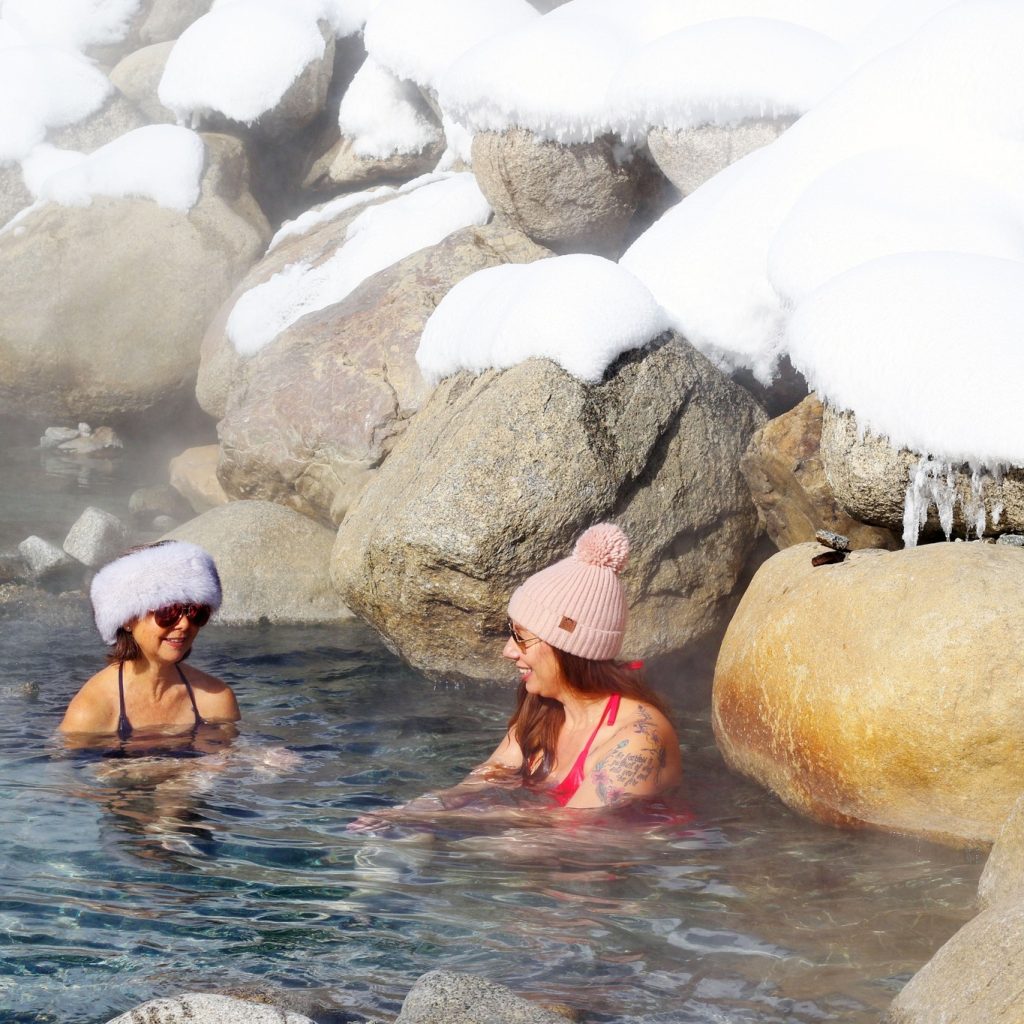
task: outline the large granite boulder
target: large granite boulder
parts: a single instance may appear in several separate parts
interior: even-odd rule
[[[232,502],[211,510],[170,532],[167,537],[200,545],[212,554],[221,577],[224,599],[216,620],[223,624],[251,624],[263,621],[278,623],[310,623],[331,622],[351,617],[331,584],[328,567],[335,533],[293,511],[268,501]]]
[[[504,1024],[567,1024],[565,1017],[517,995],[509,988],[476,976],[445,970],[434,970],[420,977],[407,995],[395,1024]]]
[[[626,653],[646,657],[687,649],[716,634],[732,607],[732,591],[756,538],[756,514],[737,465],[751,435],[763,422],[763,414],[754,401],[680,338],[670,336],[622,358],[598,385],[584,384],[547,360],[532,359],[503,372],[457,375],[441,383],[415,418],[339,530],[332,563],[334,577],[348,605],[375,626],[411,663],[433,675],[485,679],[503,675],[499,654],[505,631],[505,609],[512,589],[528,575],[568,553],[580,532],[597,521],[613,519],[629,533],[634,549],[625,579],[631,611]]]
[[[42,205],[23,218],[16,229],[0,235],[0,292],[4,297],[4,315],[0,330],[0,412],[46,421],[116,421],[144,413],[166,403],[168,407],[193,387],[204,328],[231,290],[265,247],[269,227],[248,193],[243,144],[225,136],[205,136],[206,160],[199,201],[186,214],[145,199],[96,197],[89,206]]]
[[[124,96],[128,98],[146,118],[149,123],[178,123],[175,114],[161,103],[158,96],[158,87],[169,55],[174,45],[173,40],[145,46],[125,56],[111,71],[110,80]]]
[[[479,132],[472,142],[472,165],[481,189],[494,209],[536,242],[557,253],[588,252],[616,259],[626,247],[631,219],[652,188],[652,165],[639,153],[631,159],[622,159],[620,142],[609,135],[593,142],[567,145],[537,139],[527,130],[515,128],[502,132]]]
[[[942,537],[947,530],[951,537],[977,536],[978,516],[985,514],[984,535],[1024,532],[1024,469],[1014,467],[1001,475],[984,474],[973,480],[970,466],[954,466],[928,461],[922,466],[921,456],[906,449],[894,448],[886,439],[861,429],[854,414],[825,406],[821,438],[821,455],[828,482],[838,502],[857,520],[903,534],[908,488],[913,488],[922,511],[927,507],[927,518],[921,525],[921,534],[926,540]],[[945,522],[939,509],[945,510]]]
[[[774,555],[758,570],[726,632],[715,669],[712,725],[727,764],[776,792],[789,806],[824,823],[851,827],[870,826],[957,844],[991,843],[1024,786],[1024,763],[1018,754],[1024,741],[1024,650],[1015,642],[1019,606],[1024,597],[1024,550],[977,542],[930,545],[893,552],[855,551],[838,564],[812,565],[812,557],[825,550],[814,544],[798,544]]]
[[[51,130],[47,136],[47,141],[58,148],[90,153],[126,133],[141,127],[148,123],[147,119],[131,100],[114,88],[101,107],[84,119],[58,129]]]
[[[379,198],[354,199],[351,204],[343,203],[342,208],[336,215],[330,216],[323,207],[310,209],[306,215],[315,221],[304,229],[301,219],[291,227],[291,233],[277,235],[274,245],[248,271],[225,301],[209,324],[202,340],[196,388],[196,397],[201,407],[214,418],[221,419],[226,413],[229,391],[239,388],[252,360],[239,354],[227,334],[227,322],[236,303],[245,293],[266,282],[292,265],[300,263],[315,269],[332,257],[345,242],[348,229],[355,218],[369,206],[381,201],[392,193],[386,190]]]
[[[651,129],[647,137],[648,147],[652,157],[664,174],[685,196],[725,168],[755,150],[772,142],[796,121],[794,117],[763,117],[746,119],[735,124],[725,125],[707,124],[680,130],[658,127]]]
[[[1021,992],[1024,973],[1024,902],[1017,900],[985,910],[961,928],[910,981],[896,998],[883,1018],[881,1024],[1022,1024],[1024,1020],[1024,1000]]]
[[[188,448],[169,461],[169,483],[193,509],[198,514],[227,503],[229,499],[218,479],[216,473],[219,456],[219,445],[213,444]]]
[[[770,540],[780,549],[799,543],[813,541],[818,530],[824,529],[848,536],[853,548],[878,547],[893,549],[901,546],[897,535],[886,529],[864,525],[848,516],[836,500],[826,480],[819,449],[823,406],[812,394],[792,410],[771,420],[755,434],[739,464]]]
[[[429,391],[413,358],[426,320],[453,285],[477,270],[509,262],[525,263],[551,254],[508,227],[493,224],[456,231],[438,244],[419,251],[367,279],[339,303],[303,317],[247,361],[231,391],[219,430],[222,451],[218,475],[227,492],[234,497],[258,497],[281,502],[313,517],[338,524]]]

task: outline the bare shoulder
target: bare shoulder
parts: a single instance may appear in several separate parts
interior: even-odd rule
[[[221,721],[238,721],[241,716],[235,695],[229,686],[222,680],[193,666],[181,666],[193,690],[200,713],[205,719]]]
[[[71,700],[59,728],[63,733],[110,733],[116,731],[119,708],[117,692],[117,665],[108,665],[86,681]]]
[[[657,708],[645,702],[623,698],[613,727],[595,748],[592,764],[572,806],[606,806],[638,798],[651,798],[672,788],[680,781],[682,773],[681,757],[677,735],[671,723]]]

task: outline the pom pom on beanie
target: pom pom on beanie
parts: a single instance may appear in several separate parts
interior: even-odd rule
[[[630,541],[620,527],[610,523],[601,523],[586,530],[577,541],[572,555],[529,577],[511,596],[508,612],[511,619],[560,650],[592,660],[609,660],[615,658],[621,649],[627,618],[627,608],[624,589],[618,575],[627,565]]]

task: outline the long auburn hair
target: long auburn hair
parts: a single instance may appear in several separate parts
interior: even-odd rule
[[[554,767],[558,737],[565,721],[564,707],[561,702],[529,693],[521,682],[517,694],[517,704],[508,724],[523,753],[523,762],[519,771],[526,786],[536,786],[544,782]],[[579,695],[597,697],[618,693],[624,697],[650,704],[667,717],[666,704],[649,688],[642,670],[622,661],[597,661],[583,658],[551,647],[568,685]]]

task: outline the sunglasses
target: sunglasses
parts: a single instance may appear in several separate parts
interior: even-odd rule
[[[508,629],[512,639],[521,651],[525,651],[531,646],[540,642],[542,638],[538,637],[525,638],[519,633],[510,619],[508,621]]]
[[[189,603],[187,604],[173,604],[156,609],[152,611],[155,623],[161,628],[169,628],[177,624],[184,614],[190,624],[201,628],[209,621],[212,611],[210,605]]]

